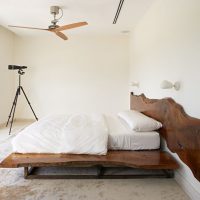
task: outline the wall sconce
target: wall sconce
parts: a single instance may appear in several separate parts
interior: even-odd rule
[[[135,82],[131,82],[130,85],[130,86],[135,87],[139,87],[139,82],[133,81]]]
[[[163,82],[162,80],[161,87],[163,89],[169,89],[174,88],[175,90],[179,90],[180,88],[180,82],[176,82],[173,84],[172,82],[165,80]]]

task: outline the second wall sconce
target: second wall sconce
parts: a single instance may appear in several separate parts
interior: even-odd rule
[[[180,82],[176,82],[173,84],[172,82],[165,80],[161,82],[161,88],[164,89],[169,89],[174,88],[175,90],[179,90],[180,88]]]
[[[139,82],[135,81],[134,81],[130,83],[130,86],[135,87],[139,87]]]

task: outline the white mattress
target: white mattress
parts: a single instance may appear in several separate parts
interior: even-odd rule
[[[148,150],[159,149],[160,147],[160,138],[159,133],[155,132],[156,131],[148,132],[137,132],[133,131],[121,120],[116,116],[110,115],[106,115],[106,119],[109,131],[108,142],[108,149],[113,150]]]
[[[116,116],[108,115],[78,115],[73,116],[67,115],[69,116],[54,116],[45,118],[36,122],[25,129],[18,134],[12,141],[13,151],[20,153],[73,153],[100,154],[104,155],[107,151],[107,149],[118,150],[147,150],[158,149],[160,146],[160,138],[158,132],[134,132],[127,126],[125,122]]]

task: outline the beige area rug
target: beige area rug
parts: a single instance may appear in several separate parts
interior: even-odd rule
[[[173,179],[138,179],[116,180],[23,180],[23,169],[0,169],[0,176],[1,177],[0,184],[0,199],[3,200],[47,200],[114,200],[184,200],[189,199]]]
[[[174,179],[143,179],[105,180],[80,180],[24,180],[23,175],[23,169],[0,169],[0,200],[187,200],[189,199],[182,189],[179,186]],[[3,159],[11,150],[11,146],[10,141],[12,137],[0,142],[0,158]]]

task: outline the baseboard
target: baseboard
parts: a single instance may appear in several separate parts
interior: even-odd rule
[[[13,121],[16,122],[23,122],[32,123],[36,121],[35,119],[29,119],[21,118],[17,118]]]
[[[188,180],[178,172],[176,172],[175,175],[175,179],[177,182],[182,188],[185,192],[191,199],[192,200],[199,200],[200,198],[200,192],[198,192]]]
[[[6,123],[0,123],[0,128],[2,128],[6,126]]]
[[[13,120],[13,123],[18,122],[28,123],[32,123],[36,121],[35,119],[29,119],[21,118],[17,118]],[[6,122],[2,123],[0,123],[0,128],[5,128],[6,126]]]

